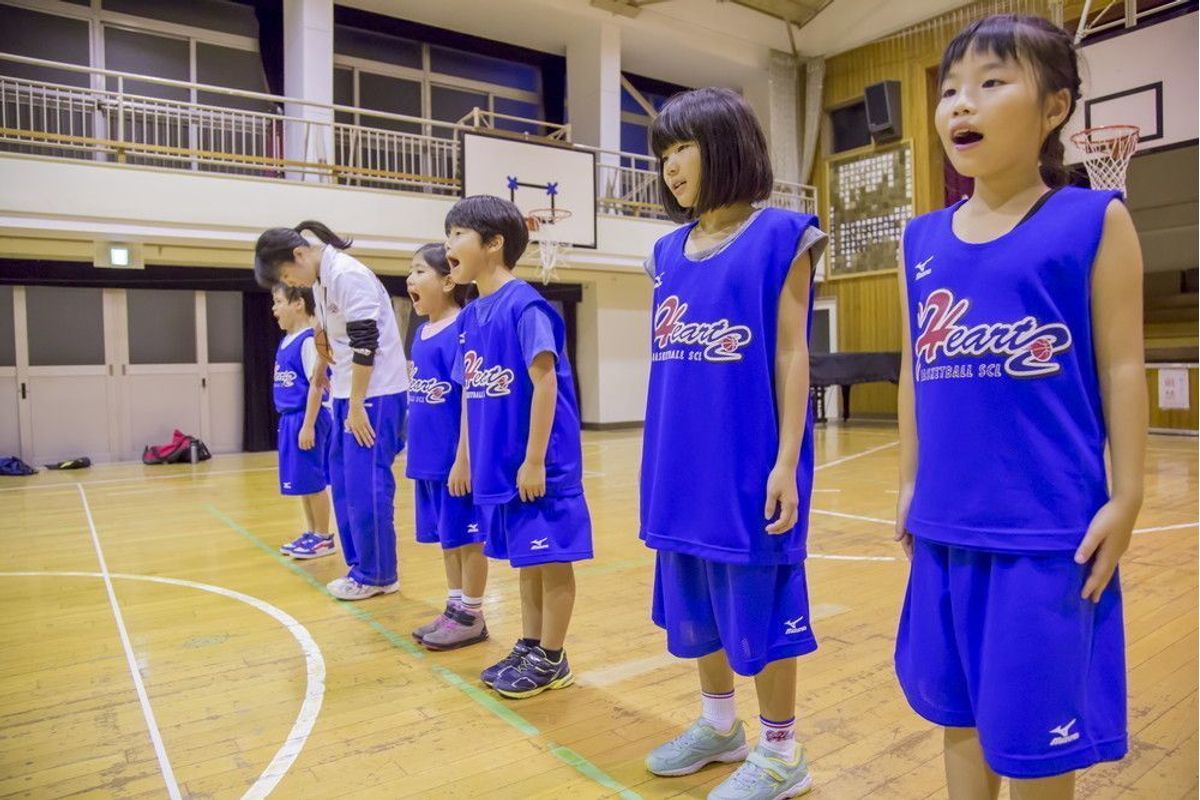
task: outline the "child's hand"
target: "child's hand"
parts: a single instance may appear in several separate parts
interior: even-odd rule
[[[1129,546],[1139,504],[1131,504],[1113,499],[1104,505],[1093,518],[1086,534],[1075,554],[1075,563],[1084,564],[1092,560],[1091,569],[1080,596],[1098,603],[1116,568],[1119,560]]]
[[[901,486],[898,495],[895,528],[893,539],[900,544],[907,558],[911,561],[913,553],[913,544],[912,535],[906,530],[906,523],[913,494],[913,485]]]
[[[311,425],[302,425],[298,435],[298,445],[300,449],[306,451],[312,449],[315,444],[315,427]]]
[[[544,462],[535,462],[527,459],[521,465],[517,474],[517,486],[520,499],[524,502],[531,502],[544,496],[546,492],[546,472]]]
[[[357,402],[350,400],[346,426],[354,436],[358,444],[365,448],[373,447],[375,440],[375,434],[362,402]]]
[[[451,468],[448,480],[448,486],[451,496],[458,497],[463,497],[471,493],[470,471],[468,464],[456,458]]]
[[[778,514],[778,518],[766,526],[766,532],[774,535],[786,533],[794,527],[797,521],[799,500],[796,482],[796,471],[794,467],[790,469],[784,467],[776,466],[769,475],[766,487],[766,501],[764,517],[768,522]]]

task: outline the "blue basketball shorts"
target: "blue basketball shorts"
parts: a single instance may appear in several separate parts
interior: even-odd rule
[[[517,497],[504,504],[481,507],[480,513],[487,536],[484,552],[488,557],[507,560],[514,567],[538,566],[542,564],[585,560],[593,557],[591,520],[584,494],[566,497],[546,496],[532,502],[524,502]]]
[[[315,423],[314,446],[308,450],[300,450],[298,443],[298,435],[303,423],[304,411],[281,413],[279,420],[277,446],[278,451],[280,491],[284,495],[307,495],[317,493],[325,489],[328,484],[328,450],[333,421],[328,411],[323,406],[318,412]]]
[[[804,562],[766,565],[723,563],[673,551],[657,550],[651,620],[666,631],[668,652],[680,658],[699,658],[723,649],[733,670],[744,677],[758,674],[769,662],[801,656],[818,649],[811,622]]]
[[[1128,749],[1126,684],[1121,592],[1116,574],[1098,604],[1079,597],[1090,567],[1076,564],[1070,552],[1031,555],[993,552],[940,544],[914,537],[914,551],[895,651],[896,671],[903,691],[916,713],[942,727],[976,727],[986,761],[998,775],[1027,779],[1052,776],[1123,757]]]
[[[443,549],[454,549],[464,545],[483,542],[487,533],[482,527],[471,496],[457,497],[451,495],[446,481],[418,479],[414,481],[415,524],[415,536],[418,543],[440,544]]]

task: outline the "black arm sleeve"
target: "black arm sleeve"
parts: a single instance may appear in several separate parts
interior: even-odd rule
[[[378,326],[374,320],[347,321],[347,332],[349,336],[351,349],[353,353],[352,359],[353,363],[368,366],[373,366],[379,338]]]

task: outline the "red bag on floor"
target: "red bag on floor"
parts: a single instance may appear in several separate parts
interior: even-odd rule
[[[171,441],[166,444],[155,446],[146,446],[143,451],[142,460],[144,464],[180,463],[191,461],[191,449],[195,444],[197,462],[211,459],[211,453],[200,439],[175,430]]]

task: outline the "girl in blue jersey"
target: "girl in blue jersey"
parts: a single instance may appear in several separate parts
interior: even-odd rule
[[[329,387],[333,402],[333,430],[329,450],[330,481],[342,553],[350,568],[348,574],[326,584],[330,594],[340,600],[359,600],[399,591],[394,520],[395,481],[391,464],[404,445],[403,428],[407,406],[408,368],[390,298],[385,287],[368,267],[344,252],[351,244],[320,222],[308,220],[292,228],[271,228],[260,235],[255,248],[255,276],[260,285],[283,284],[313,289],[317,321],[328,339],[330,363],[319,347],[318,375],[333,366]],[[309,396],[323,392],[323,382],[313,381]],[[306,230],[321,242],[314,245],[301,234]]]
[[[414,630],[413,637],[431,650],[454,649],[485,640],[489,636],[481,608],[488,567],[482,544],[485,538],[470,495],[466,463],[457,462],[463,406],[461,387],[453,381],[453,368],[459,351],[459,314],[466,302],[468,286],[457,286],[449,276],[450,270],[443,244],[426,244],[415,253],[407,281],[407,291],[417,313],[429,319],[417,328],[411,350],[409,391],[409,441],[406,476],[414,481],[417,542],[441,544],[449,594],[444,612],[431,622]]]
[[[1125,670],[1118,560],[1127,548],[1141,502],[1147,407],[1142,350],[1142,264],[1136,233],[1118,192],[1065,187],[1060,132],[1080,96],[1077,60],[1070,36],[1042,18],[1000,14],[977,21],[958,34],[942,58],[935,126],[948,157],[959,172],[976,180],[971,198],[911,221],[903,237],[900,293],[906,328],[899,395],[901,474],[896,534],[912,564],[896,647],[896,669],[907,700],[920,715],[944,728],[944,755],[950,798],[995,798],[1004,775],[1016,800],[1071,798],[1075,769],[1122,757],[1127,751]],[[1111,474],[1105,469],[1105,444],[1111,449]]]
[[[661,162],[660,197],[674,220],[688,223],[657,241],[646,267],[654,282],[650,380],[641,475],[641,536],[657,553],[652,618],[667,631],[667,649],[678,657],[698,659],[702,716],[687,732],[651,752],[645,764],[658,775],[687,775],[712,762],[745,761],[709,798],[793,798],[811,786],[806,760],[795,740],[796,658],[817,648],[810,621],[804,563],[813,462],[808,366],[812,268],[825,240],[813,215],[753,205],[768,198],[774,185],[765,138],[747,103],[731,90],[708,88],[676,96],[663,107],[652,128],[652,145]],[[755,677],[762,733],[752,752],[733,704],[734,673]]]
[[[319,361],[310,322],[315,310],[311,290],[280,285],[273,288],[272,312],[285,335],[278,346],[273,373],[273,399],[279,418],[277,448],[278,452],[280,488],[282,494],[300,496],[308,529],[293,541],[281,546],[281,552],[299,559],[313,559],[336,552],[336,545],[330,530],[330,502],[327,490],[327,452],[332,423],[328,411],[320,405],[320,394],[310,410],[309,403],[309,388]]]
[[[469,464],[471,489],[487,529],[486,553],[519,569],[523,634],[507,657],[481,672],[481,680],[506,698],[519,699],[571,685],[574,679],[564,647],[575,599],[574,562],[592,558],[592,525],[583,491],[580,425],[562,318],[537,291],[511,273],[529,243],[525,219],[513,202],[482,195],[460,199],[446,216],[446,255],[456,284],[474,283],[480,295],[460,314],[460,354],[455,366],[455,379],[464,389],[467,436],[460,437],[459,464]]]

